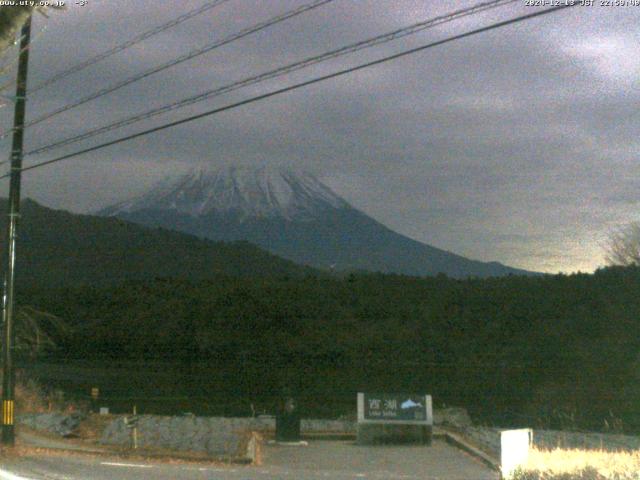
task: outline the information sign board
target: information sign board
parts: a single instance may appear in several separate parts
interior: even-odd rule
[[[358,393],[358,423],[387,423],[433,425],[432,404],[431,395],[404,394],[380,394]]]

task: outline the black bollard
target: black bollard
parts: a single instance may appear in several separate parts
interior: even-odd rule
[[[294,399],[289,396],[283,403],[276,416],[276,441],[285,442],[297,442],[301,440],[301,424],[300,417],[297,405]]]

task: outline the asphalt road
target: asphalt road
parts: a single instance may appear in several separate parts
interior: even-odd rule
[[[434,441],[433,446],[400,446],[362,447],[346,442],[315,441],[306,446],[266,446],[262,466],[221,466],[150,461],[108,459],[101,456],[79,455],[50,455],[38,453],[2,461],[0,468],[0,480],[110,480],[114,479],[133,480],[172,480],[176,479],[195,480],[209,479],[214,480],[259,480],[291,479],[302,480],[331,479],[412,480],[416,479],[443,480],[497,480],[499,475],[474,458],[441,441]]]

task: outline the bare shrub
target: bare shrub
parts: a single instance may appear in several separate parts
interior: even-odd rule
[[[640,222],[633,222],[624,227],[618,229],[610,234],[604,247],[605,253],[605,261],[612,266],[640,266]]]
[[[16,379],[15,392],[16,412],[21,413],[67,412],[77,410],[79,407],[76,402],[69,401],[61,390],[57,389],[48,390],[32,379],[28,378],[21,374],[18,374]],[[0,395],[2,395],[2,389],[0,385]],[[2,377],[0,373],[0,382]]]

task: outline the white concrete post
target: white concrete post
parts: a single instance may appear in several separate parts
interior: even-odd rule
[[[502,477],[506,480],[510,479],[512,475],[519,467],[524,466],[527,462],[533,434],[531,429],[519,429],[515,430],[507,430],[501,432],[501,449],[500,454]]]

